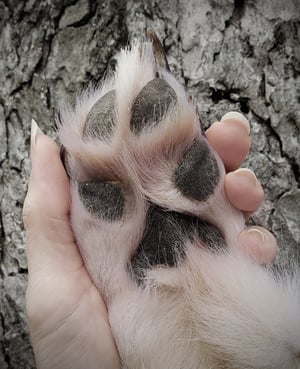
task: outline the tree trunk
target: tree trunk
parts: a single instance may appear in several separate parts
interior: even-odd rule
[[[30,123],[34,117],[45,134],[55,137],[54,116],[63,100],[70,101],[92,81],[98,84],[107,68],[113,68],[113,55],[134,36],[143,36],[147,27],[155,30],[163,42],[173,72],[189,91],[197,104],[200,117],[206,127],[229,110],[242,111],[251,123],[252,149],[244,165],[253,169],[262,183],[266,193],[264,205],[252,219],[254,223],[264,225],[277,236],[281,251],[280,256],[287,265],[290,259],[300,258],[297,247],[300,240],[300,177],[300,5],[298,0],[175,0],[146,1],[128,0],[64,0],[36,1],[2,0],[0,6],[0,242],[0,369],[19,369],[35,368],[24,312],[24,295],[27,278],[24,235],[21,213],[30,171],[29,145]]]

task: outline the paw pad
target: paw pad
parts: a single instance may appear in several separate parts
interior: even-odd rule
[[[185,258],[185,247],[187,240],[193,241],[200,240],[202,245],[212,251],[219,251],[226,246],[225,239],[219,230],[212,225],[196,217],[176,212],[170,212],[158,207],[153,207],[148,211],[144,235],[131,262],[130,268],[138,282],[142,282],[147,270],[157,266],[164,266],[173,267],[179,264]]]
[[[87,116],[83,132],[83,139],[90,137],[101,139],[108,138],[112,135],[113,129],[116,123],[116,117],[115,112],[116,100],[115,91],[113,90],[108,92],[98,100],[96,102],[91,109]]]
[[[158,78],[156,78],[147,83],[142,89],[134,101],[132,107],[131,112],[130,129],[136,134],[140,134],[143,130],[147,130],[160,123],[164,117],[176,104],[177,97],[175,92],[165,80]]]
[[[104,182],[83,182],[78,184],[78,189],[80,198],[87,210],[93,215],[104,220],[112,221],[121,219],[123,212],[124,204],[124,200],[123,196],[122,189],[119,183],[108,181]]]
[[[206,201],[213,193],[220,179],[219,168],[216,159],[207,145],[206,141],[202,140],[198,140],[188,149],[183,158],[176,168],[174,178],[176,187],[180,190],[183,195],[195,200],[202,201]]]

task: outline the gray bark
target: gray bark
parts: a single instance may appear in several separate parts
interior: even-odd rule
[[[207,126],[230,110],[238,110],[245,114],[251,123],[252,149],[244,165],[253,169],[264,186],[266,197],[264,204],[253,218],[252,222],[265,226],[277,236],[281,251],[280,258],[287,264],[289,260],[299,259],[300,223],[300,149],[300,6],[298,0],[240,0],[166,0],[128,1],[56,0],[29,1],[3,0],[0,4],[0,252],[0,369],[35,368],[26,325],[24,309],[24,294],[27,277],[24,236],[21,214],[30,171],[29,148],[30,121],[34,118],[46,134],[55,137],[54,115],[62,101],[69,100],[91,82],[99,83],[107,67],[113,68],[113,55],[133,37],[143,35],[147,26],[153,28],[163,41],[172,70],[195,98],[201,119]]]

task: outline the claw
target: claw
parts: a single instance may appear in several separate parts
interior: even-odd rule
[[[67,152],[64,146],[62,145],[61,144],[60,151],[60,157],[66,173],[69,179],[71,177],[70,174],[71,173],[69,167],[67,159]]]
[[[157,65],[164,69],[168,71],[170,71],[170,70],[166,55],[162,45],[157,35],[152,29],[148,29],[146,34],[151,41],[153,46],[153,52]]]

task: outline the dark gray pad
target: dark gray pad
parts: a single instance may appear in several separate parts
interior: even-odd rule
[[[88,114],[85,124],[83,132],[83,138],[92,137],[100,139],[108,138],[112,135],[114,126],[116,125],[116,114],[115,110],[116,102],[116,97],[115,90],[111,90],[99,99],[97,101],[93,106]]]
[[[206,141],[197,139],[185,154],[183,158],[176,168],[174,175],[174,181],[176,186],[184,196],[194,200],[205,201],[214,193],[215,188],[218,183],[220,178],[220,174],[217,162]]]
[[[81,199],[84,205],[89,212],[94,215],[104,220],[110,221],[114,221],[118,220],[122,217],[124,205],[124,197],[120,183],[111,181],[99,182],[93,181],[95,182],[84,182],[78,183],[79,193]]]
[[[176,266],[178,262],[184,258],[185,252],[185,241],[198,239],[201,240],[205,247],[212,251],[218,251],[226,247],[225,239],[219,229],[205,221],[193,216],[165,210],[158,207],[151,207],[147,215],[146,227],[144,235],[129,266],[129,270],[138,283],[142,282],[145,272],[155,266],[166,266],[171,267]]]
[[[130,129],[136,134],[140,134],[143,130],[151,128],[159,123],[171,108],[175,106],[177,99],[176,93],[173,89],[164,79],[156,78],[146,84],[135,99],[131,111]]]

